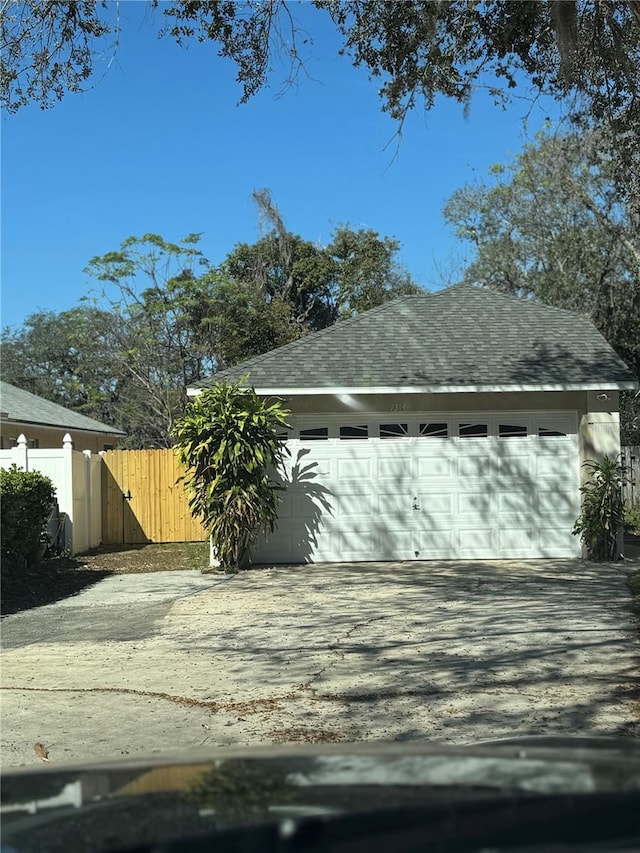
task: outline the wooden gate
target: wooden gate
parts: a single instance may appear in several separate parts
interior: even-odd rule
[[[104,544],[141,544],[151,542],[169,542],[202,541],[207,538],[206,532],[200,523],[191,516],[182,483],[175,483],[183,471],[172,448],[153,450],[120,450],[108,451],[102,454],[103,465],[102,488],[102,540]]]

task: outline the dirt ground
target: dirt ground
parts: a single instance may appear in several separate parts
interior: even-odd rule
[[[263,743],[386,740],[467,743],[522,734],[638,736],[638,633],[627,580],[633,564],[597,565],[576,561],[363,564],[262,568],[232,576],[204,575],[195,569],[130,574],[117,571],[116,564],[72,597],[3,617],[1,764],[6,767],[39,763],[33,743],[44,742],[52,762],[59,763]]]

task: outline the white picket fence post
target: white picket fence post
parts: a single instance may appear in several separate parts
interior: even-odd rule
[[[62,459],[62,474],[60,486],[56,485],[58,503],[60,511],[66,513],[68,521],[65,527],[65,546],[74,554],[82,550],[78,546],[78,538],[75,534],[75,512],[73,486],[73,441],[70,434],[66,433],[63,438]]]
[[[23,432],[18,437],[16,446],[14,449],[14,460],[13,464],[25,471],[28,471],[28,442]]]
[[[92,539],[92,514],[91,509],[93,497],[92,490],[91,463],[91,457],[92,455],[90,450],[83,450],[84,462],[84,480],[87,510],[85,513],[85,530],[87,549],[91,549]]]

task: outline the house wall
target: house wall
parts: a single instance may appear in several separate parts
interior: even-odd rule
[[[619,456],[620,450],[619,391],[604,390],[586,393],[584,407],[580,413],[579,434],[581,457],[581,462],[592,460],[600,460],[605,454],[611,456]]]
[[[0,425],[0,441],[2,449],[9,449],[21,434],[24,434],[29,442],[35,442],[35,447],[41,448],[58,448],[62,446],[64,437],[69,432],[76,450],[89,450],[93,453],[115,448],[117,444],[117,437],[106,433],[93,433],[75,429],[49,427],[10,421],[2,421]]]

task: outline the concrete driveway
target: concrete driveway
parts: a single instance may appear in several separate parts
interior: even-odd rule
[[[37,763],[33,745],[38,740],[49,747],[52,762],[90,760],[237,744],[410,739],[462,743],[520,734],[639,734],[634,700],[640,648],[627,585],[628,566],[603,566],[573,561],[422,563],[330,565],[260,569],[234,576],[202,575],[195,571],[113,576],[67,600],[2,619],[2,762],[5,767]]]

